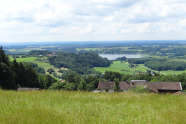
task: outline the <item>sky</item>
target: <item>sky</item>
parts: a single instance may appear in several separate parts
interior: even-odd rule
[[[62,41],[112,41],[139,40],[186,40],[186,0],[0,0],[0,43],[13,42],[27,42]]]

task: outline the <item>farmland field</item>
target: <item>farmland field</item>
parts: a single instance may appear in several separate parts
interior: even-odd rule
[[[147,68],[146,68],[141,65],[137,66],[139,67],[133,68],[131,69],[129,66],[129,64],[125,62],[121,63],[120,61],[113,61],[113,65],[112,63],[111,66],[107,67],[95,67],[94,69],[103,73],[106,71],[112,71],[126,74],[130,74],[140,72],[146,72]]]
[[[33,62],[38,58],[34,57],[28,57],[26,58],[16,58],[16,61],[19,62]]]
[[[113,61],[113,65],[112,63],[111,66],[107,67],[95,67],[94,69],[103,73],[106,71],[111,71],[127,74],[137,73],[146,72],[148,70],[152,70],[144,66],[144,64],[138,64],[138,66],[137,67],[133,67],[132,70],[129,66],[129,63],[124,62],[122,63],[119,61]],[[167,74],[165,75],[170,74],[177,74],[186,73],[186,69],[185,71],[175,71],[170,70],[166,71],[162,71],[159,73],[163,74]],[[158,71],[153,70],[153,71],[158,72]]]
[[[169,123],[180,124],[186,122],[186,95],[182,95],[164,94],[162,95],[150,93],[146,94],[124,93],[103,93],[81,92],[53,91],[40,91],[26,92],[6,91],[0,90],[0,123],[10,123],[19,124],[28,123],[32,124],[41,123],[45,124],[48,123],[78,123],[82,124],[93,123],[112,123],[116,124],[131,123],[145,124],[154,123]]]

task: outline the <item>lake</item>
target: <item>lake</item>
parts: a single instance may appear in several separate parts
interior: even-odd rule
[[[98,55],[104,58],[107,58],[109,60],[115,60],[116,58],[125,56],[127,58],[139,58],[143,57],[139,54],[100,54]]]

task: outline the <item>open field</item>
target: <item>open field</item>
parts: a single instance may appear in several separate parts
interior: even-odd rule
[[[95,67],[94,69],[103,73],[106,71],[111,71],[127,74],[129,74],[141,72],[146,72],[147,68],[146,68],[141,65],[140,65],[135,68],[133,67],[132,69],[130,68],[128,63],[124,62],[122,63],[119,61],[113,61],[113,65],[112,63],[110,67]]]
[[[34,57],[27,57],[25,58],[16,58],[16,61],[19,62],[33,62],[38,58]],[[11,56],[9,56],[11,62],[12,61],[15,59]]]
[[[4,91],[0,90],[0,123],[4,124],[5,123],[22,124],[26,123],[35,124],[40,123],[44,124],[49,123],[55,124],[58,123],[77,123],[81,124],[96,123],[106,123],[121,124],[128,123],[149,124],[154,123],[169,124],[183,124],[186,120],[186,95],[177,95],[169,94],[163,95],[150,93],[148,94],[121,93],[103,93],[81,92],[52,91],[38,91],[28,92]]]
[[[130,74],[134,73],[145,72],[148,70],[152,70],[144,66],[144,64],[138,64],[138,66],[137,67],[133,67],[132,70],[129,66],[129,63],[124,62],[122,63],[119,61],[113,61],[113,65],[112,63],[110,67],[95,67],[94,69],[103,73],[106,71],[112,71],[126,74]],[[186,69],[185,71],[175,71],[169,70],[167,71],[162,71],[159,73],[164,74],[177,74],[186,73]],[[153,71],[158,72],[158,71],[153,70]]]
[[[178,75],[176,74],[186,73],[186,69],[185,71],[177,71],[169,70],[167,71],[160,71],[163,73],[167,74],[171,74],[174,75],[172,74]]]
[[[33,62],[38,58],[34,57],[28,57],[26,58],[16,58],[16,61],[19,62]]]

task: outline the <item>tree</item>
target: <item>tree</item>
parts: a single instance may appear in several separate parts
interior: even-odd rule
[[[17,86],[14,79],[14,71],[12,71],[11,63],[10,62],[8,57],[5,53],[1,45],[0,50],[0,86],[4,89],[16,89],[17,87]]]
[[[17,86],[14,79],[13,73],[10,67],[4,63],[2,62],[0,62],[0,86],[4,89],[16,89],[17,87]]]
[[[82,78],[80,82],[78,85],[77,89],[80,91],[83,91],[81,90],[85,91],[86,89],[86,84],[84,80]]]
[[[119,80],[120,79],[115,78],[114,81],[115,83],[114,88],[118,93],[120,91]]]
[[[48,74],[53,74],[51,73],[55,72],[54,69],[50,68],[46,71],[50,73]]]
[[[5,50],[4,52],[2,45],[0,48],[0,62],[4,63],[8,66],[10,66],[10,62],[8,57],[5,53]]]

